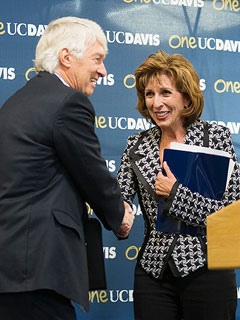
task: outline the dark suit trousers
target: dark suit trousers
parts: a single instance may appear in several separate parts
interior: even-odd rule
[[[183,278],[173,276],[168,266],[162,280],[156,280],[151,277],[139,267],[137,266],[135,272],[134,299],[134,306],[135,320],[226,320],[235,320],[235,315],[237,304],[237,296],[235,276],[235,271],[210,271],[206,268],[202,268]]]
[[[0,293],[0,319],[3,320],[76,320],[76,316],[74,308],[72,305],[70,300],[62,296],[51,290],[38,290],[30,292],[10,293]]]

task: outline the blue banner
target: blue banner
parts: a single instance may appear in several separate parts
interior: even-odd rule
[[[136,95],[134,75],[135,69],[151,54],[161,49],[169,53],[181,53],[194,65],[200,77],[200,86],[205,98],[205,106],[202,119],[226,126],[230,129],[238,158],[240,158],[240,117],[239,106],[240,82],[239,69],[240,47],[240,0],[45,0],[10,0],[1,2],[0,31],[1,50],[0,55],[0,82],[1,86],[0,105],[19,88],[35,75],[33,64],[36,44],[50,21],[63,16],[74,16],[91,19],[100,24],[107,37],[109,52],[105,61],[108,74],[98,81],[97,87],[91,99],[96,111],[96,131],[101,143],[103,156],[110,171],[116,175],[127,138],[130,134],[147,129],[151,126],[136,110]],[[136,198],[134,206],[135,224],[127,241],[118,241],[113,234],[105,230],[103,231],[104,251],[108,289],[89,293],[90,312],[82,314],[76,307],[79,319],[118,320],[133,320],[133,276],[136,260],[143,238],[143,217]],[[240,287],[240,272],[237,270],[237,280]],[[240,320],[240,304],[237,311],[237,319]],[[89,215],[95,215],[89,206]],[[238,295],[240,299],[240,292],[238,287]]]

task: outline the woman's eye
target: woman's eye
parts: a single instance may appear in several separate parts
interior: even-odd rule
[[[149,97],[153,95],[153,93],[149,91],[150,92],[146,92],[145,95],[147,97]]]
[[[163,94],[167,95],[172,93],[168,90],[164,90],[163,93]]]

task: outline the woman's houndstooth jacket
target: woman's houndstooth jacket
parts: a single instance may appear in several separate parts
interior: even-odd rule
[[[203,266],[206,265],[206,237],[198,235],[194,236],[160,232],[156,231],[156,223],[158,207],[158,198],[154,191],[157,175],[161,168],[159,153],[159,144],[161,137],[161,129],[156,126],[148,130],[133,135],[128,138],[127,145],[122,157],[120,168],[118,174],[118,178],[124,200],[131,205],[136,194],[138,194],[139,203],[143,214],[145,230],[144,235],[144,241],[138,257],[138,264],[149,274],[155,278],[161,278],[167,263],[170,257],[175,266],[178,274],[183,277]],[[240,198],[240,175],[237,161],[229,129],[215,124],[208,124],[209,147],[212,148],[226,151],[230,153],[235,163],[233,172],[227,188],[220,202],[219,201],[204,197],[198,193],[194,193],[182,184],[176,182],[169,198],[164,201],[163,208],[163,213],[185,222],[191,226],[204,228],[206,225],[206,216],[235,201]],[[199,120],[188,126],[185,140],[185,144],[203,146],[204,126],[204,122]]]

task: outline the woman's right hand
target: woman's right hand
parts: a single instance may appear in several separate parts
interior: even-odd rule
[[[160,171],[157,176],[157,179],[155,183],[155,191],[159,196],[168,197],[169,197],[171,191],[174,184],[177,180],[171,171],[165,160],[163,163],[163,168],[166,173],[166,176]]]

